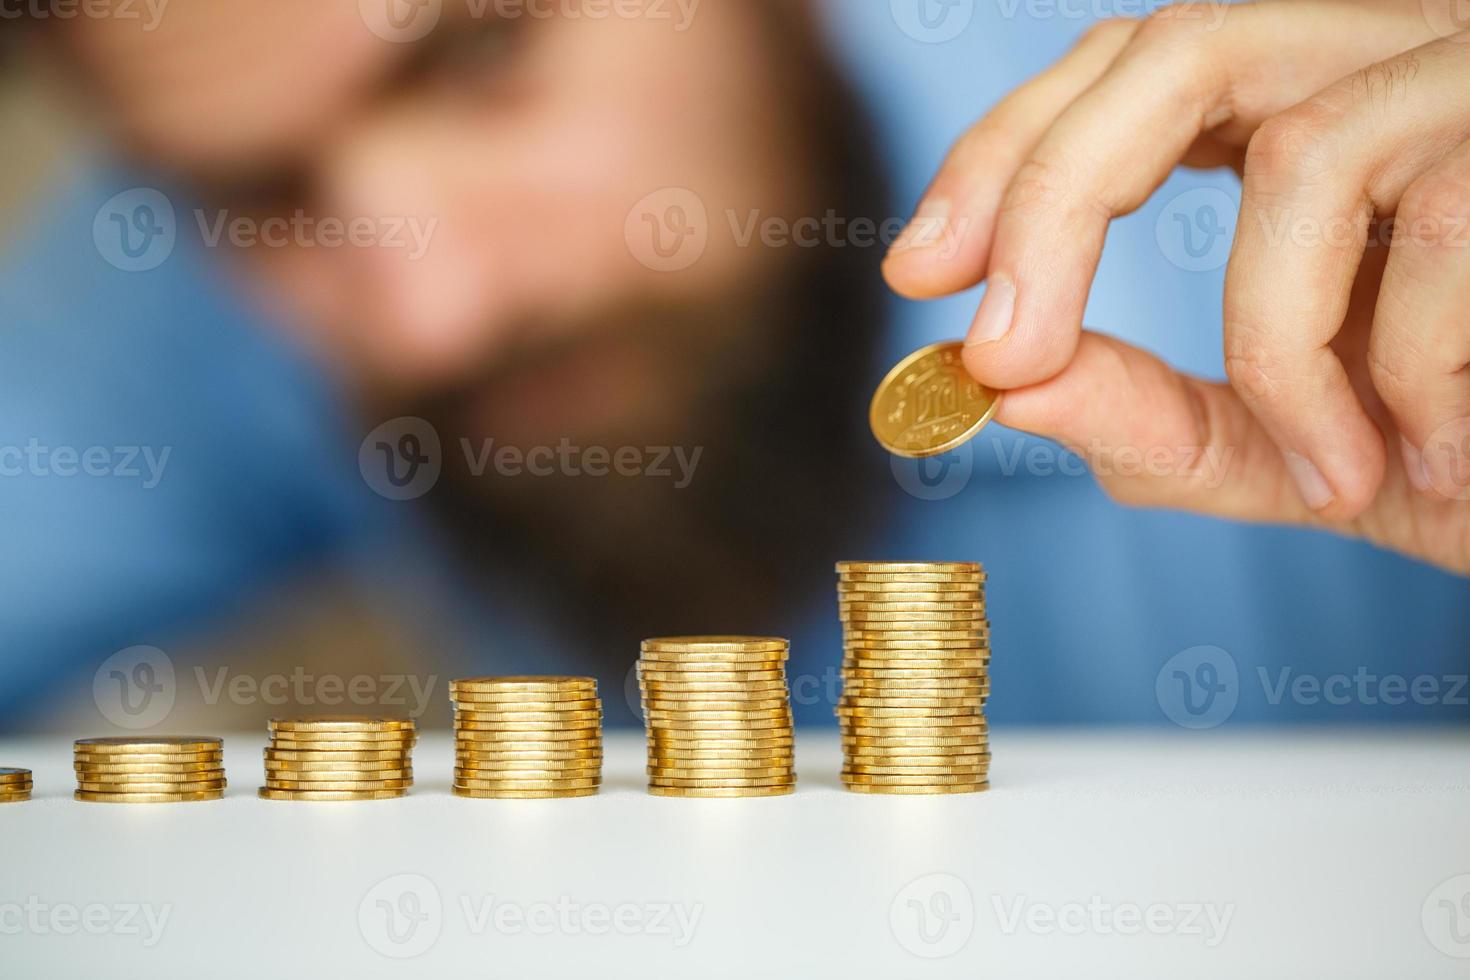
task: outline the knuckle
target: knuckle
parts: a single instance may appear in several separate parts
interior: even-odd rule
[[[1395,238],[1408,238],[1413,244],[1433,248],[1465,248],[1470,242],[1470,176],[1449,172],[1433,172],[1420,177],[1411,184],[1401,199],[1396,221]]]
[[[1270,405],[1279,402],[1283,393],[1280,382],[1281,374],[1270,357],[1259,346],[1237,343],[1228,343],[1225,361],[1226,374],[1232,386],[1248,405]]]
[[[1412,352],[1397,344],[1387,343],[1375,337],[1370,345],[1367,360],[1369,376],[1374,388],[1384,400],[1392,406],[1413,404],[1413,393],[1422,386],[1422,379],[1416,378],[1413,369],[1415,359]]]
[[[1002,212],[1026,214],[1034,213],[1064,198],[1069,182],[1062,167],[1037,157],[1031,157],[1019,168],[1006,191],[1001,206]]]
[[[1173,38],[1201,33],[1204,26],[1210,22],[1211,5],[1203,2],[1188,2],[1165,6],[1149,14],[1139,28],[1147,38],[1153,39],[1158,37]]]
[[[1311,100],[1268,119],[1259,127],[1249,142],[1245,159],[1244,178],[1248,187],[1269,192],[1287,190],[1311,184],[1333,174],[1340,158],[1338,133],[1343,121],[1343,110],[1336,104],[1323,100]]]

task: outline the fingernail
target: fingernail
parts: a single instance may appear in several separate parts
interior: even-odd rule
[[[1401,447],[1405,468],[1411,485],[1418,491],[1426,491],[1431,487],[1426,462],[1421,451],[1416,447],[1405,437],[1401,436]]]
[[[952,210],[952,202],[948,197],[938,196],[925,199],[920,203],[911,219],[890,247],[889,254],[920,248],[928,248],[945,240],[943,233]]]
[[[1000,340],[1010,331],[1016,300],[1016,288],[1009,278],[995,274],[989,278],[986,290],[969,333],[965,341],[965,346],[975,346]]]
[[[1321,472],[1308,458],[1290,451],[1283,453],[1287,468],[1297,485],[1303,499],[1310,509],[1318,511],[1328,506],[1335,499],[1334,494]]]

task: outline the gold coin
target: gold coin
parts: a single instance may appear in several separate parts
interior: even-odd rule
[[[450,681],[449,690],[455,693],[496,694],[558,694],[570,692],[595,691],[597,687],[597,679],[590,677],[518,676],[455,679]]]
[[[852,676],[844,677],[844,693],[851,691],[890,691],[904,697],[915,696],[922,697],[935,696],[926,692],[969,691],[978,690],[986,685],[988,678],[981,676],[937,678],[922,672],[916,676],[881,676],[876,677]]]
[[[649,744],[661,750],[711,749],[758,751],[774,748],[790,748],[794,742],[794,735],[788,729],[785,733],[765,736],[753,735],[748,736],[712,734],[685,734],[657,731],[648,733]]]
[[[856,639],[873,634],[879,634],[878,638],[893,638],[891,634],[956,633],[958,637],[939,636],[935,639],[958,638],[982,639],[986,637],[988,624],[983,617],[923,617],[915,613],[857,613],[843,616],[844,636],[850,639]]]
[[[454,711],[454,717],[469,721],[591,721],[603,716],[603,709],[595,700],[590,708],[571,708],[565,711],[524,711],[516,710],[502,711],[497,708],[469,708],[461,707]]]
[[[987,640],[971,637],[940,639],[924,639],[911,636],[898,636],[889,638],[868,637],[864,638],[844,638],[842,647],[845,655],[852,657],[883,659],[913,658],[932,659],[965,656],[989,659],[989,648]]]
[[[960,692],[949,696],[903,696],[886,691],[880,695],[859,693],[850,689],[845,690],[839,701],[839,707],[864,708],[925,709],[966,708],[975,707],[980,689],[967,693]]]
[[[456,778],[452,786],[458,789],[500,791],[553,791],[594,789],[600,785],[600,778],[591,776],[582,778],[539,778],[512,779],[498,778],[491,779],[481,778]]]
[[[954,643],[955,646],[980,646],[989,639],[983,630],[962,628],[937,628],[932,624],[919,624],[912,626],[895,622],[893,629],[874,629],[867,625],[848,624],[843,632],[844,646],[865,646],[864,641],[872,641],[874,647],[898,647],[905,646],[914,641],[928,642],[937,641],[964,641]]]
[[[171,755],[179,753],[198,753],[217,752],[222,750],[222,739],[216,737],[194,736],[176,737],[109,737],[77,739],[74,743],[74,751],[89,755],[130,754]]]
[[[464,762],[479,763],[489,763],[519,761],[536,762],[549,762],[579,760],[601,760],[604,754],[599,747],[589,747],[562,752],[538,749],[521,751],[511,748],[504,751],[458,751],[455,758]]]
[[[944,795],[981,792],[990,789],[988,779],[969,784],[945,785],[880,785],[849,783],[844,784],[849,791],[877,795]]]
[[[702,669],[667,671],[654,669],[645,664],[641,664],[638,671],[641,685],[652,684],[670,685],[695,684],[724,685],[743,687],[763,684],[786,685],[786,673],[783,667],[742,671],[719,669]]]
[[[146,772],[132,773],[102,772],[90,770],[78,770],[75,775],[77,779],[92,782],[120,784],[157,783],[184,783],[225,779],[225,771],[220,768],[183,773],[150,773]]]
[[[723,682],[668,682],[653,680],[645,680],[639,685],[644,694],[671,700],[693,700],[742,696],[751,698],[772,697],[785,697],[788,690],[784,680],[774,680],[747,682],[732,681]]]
[[[973,680],[978,682],[988,680],[988,672],[982,669],[946,668],[919,669],[904,667],[879,668],[865,667],[851,667],[843,671],[844,681],[870,681],[881,684],[893,680],[899,680],[947,684],[953,681]]]
[[[342,732],[396,732],[401,733],[417,731],[413,720],[399,719],[375,718],[363,716],[319,716],[299,719],[272,719],[267,723],[271,732],[305,732],[331,734]]]
[[[79,761],[74,762],[74,771],[105,775],[165,775],[170,776],[223,771],[222,760],[173,764],[149,763],[91,763]]]
[[[867,751],[872,752],[890,752],[913,751],[939,753],[986,753],[987,742],[984,736],[948,737],[869,737],[843,736],[842,745],[845,752]]]
[[[651,748],[647,752],[648,763],[653,764],[677,766],[696,765],[705,765],[723,768],[754,767],[763,767],[775,765],[790,765],[794,757],[792,750],[787,748],[760,753],[706,754],[695,752],[680,752]]]
[[[0,788],[0,794],[29,794],[33,788],[34,785],[32,781],[9,783]]]
[[[709,635],[705,636],[681,636],[645,639],[640,645],[641,651],[704,652],[721,652],[744,653],[788,650],[790,641],[784,638],[729,635]]]
[[[390,746],[415,744],[417,740],[417,734],[410,730],[395,731],[362,729],[354,730],[350,729],[330,730],[307,729],[272,731],[272,744],[284,742],[295,742],[307,744],[349,743],[358,747],[379,749]]]
[[[143,804],[211,801],[223,799],[223,790],[176,793],[119,793],[88,791],[79,789],[73,793],[76,801],[104,803],[126,803]]]
[[[543,779],[598,778],[601,774],[601,763],[585,761],[567,765],[530,767],[522,765],[510,766],[490,766],[456,767],[453,771],[455,780],[478,779]]]
[[[885,597],[873,599],[841,597],[839,603],[840,610],[849,613],[869,612],[874,613],[890,613],[894,612],[915,613],[923,616],[978,612],[983,614],[986,603],[982,600],[971,598],[957,598],[937,600],[922,597],[914,600]]]
[[[842,768],[841,773],[844,777],[851,776],[885,776],[914,778],[936,776],[975,778],[989,772],[989,764],[956,764],[937,766],[911,766],[899,763],[888,765],[872,763],[861,763],[848,761]]]
[[[686,789],[723,789],[770,788],[793,785],[796,779],[791,773],[778,776],[757,778],[730,777],[722,778],[682,778],[655,776],[650,776],[649,788]]]
[[[672,780],[723,781],[733,779],[742,781],[784,778],[790,778],[792,771],[790,766],[776,766],[757,768],[718,768],[702,766],[663,766],[650,764],[646,769],[647,774],[658,779],[662,782]]]
[[[850,725],[877,728],[900,727],[920,727],[928,729],[948,729],[960,727],[974,727],[986,721],[983,713],[979,708],[960,714],[936,715],[925,715],[906,713],[878,713],[850,711],[838,708],[836,714]]]
[[[944,574],[967,575],[984,575],[983,564],[976,562],[926,562],[904,561],[870,561],[844,560],[836,563],[835,570],[841,576],[878,574],[889,575],[929,575]]]
[[[860,585],[897,585],[907,589],[915,588],[924,589],[934,585],[961,585],[980,595],[985,594],[986,573],[969,572],[844,572],[838,578],[837,587]]]
[[[336,763],[347,764],[377,762],[399,762],[404,758],[406,753],[400,750],[362,751],[307,751],[283,750],[267,746],[263,753],[265,760],[298,763]]]
[[[0,793],[0,804],[15,803],[28,801],[32,798],[29,790],[24,792],[4,793]]]
[[[700,789],[668,787],[650,785],[647,790],[650,795],[664,797],[697,798],[734,798],[784,796],[792,794],[795,788],[794,784],[779,786],[731,788],[725,787]]]
[[[467,729],[455,731],[456,748],[480,751],[499,749],[527,747],[543,743],[567,743],[569,747],[582,748],[601,745],[601,726],[587,729],[565,730],[554,729],[535,732],[505,732]]]
[[[348,741],[302,740],[290,740],[277,738],[272,741],[270,748],[278,752],[326,752],[391,751],[401,756],[410,755],[416,742],[410,741],[396,744],[384,742],[367,743]],[[362,748],[365,744],[375,746],[371,749]]]
[[[33,776],[32,771],[28,769],[16,768],[0,768],[0,784],[32,780]]]
[[[203,763],[222,763],[223,755],[221,751],[196,753],[147,753],[133,754],[112,752],[100,754],[74,752],[74,765],[82,764],[129,765],[177,765]]]
[[[77,780],[77,790],[83,792],[122,795],[169,795],[190,794],[221,791],[226,787],[226,781],[221,779],[190,782],[157,782],[121,783],[102,781]]]
[[[766,711],[789,707],[790,702],[786,696],[751,697],[713,697],[707,696],[696,699],[669,699],[658,696],[646,696],[640,700],[643,708],[665,711],[692,712],[723,711]]]
[[[650,760],[668,760],[674,763],[709,763],[713,765],[738,763],[762,765],[790,763],[793,749],[788,745],[770,749],[671,749],[650,745],[647,750]]]
[[[948,775],[941,773],[934,773],[918,775],[881,775],[854,773],[844,767],[841,776],[844,782],[878,785],[937,785],[975,782],[978,778],[973,774],[964,773],[955,775]]]
[[[287,790],[263,787],[258,790],[258,796],[262,799],[307,802],[330,802],[379,800],[403,798],[407,793],[406,789],[358,791],[309,791]]]
[[[540,735],[561,734],[570,737],[599,737],[602,729],[598,720],[577,722],[574,726],[548,722],[505,722],[455,721],[456,736],[482,736],[487,737],[502,736],[517,737],[521,735]]]
[[[268,780],[286,782],[365,782],[379,780],[412,780],[414,771],[410,768],[402,768],[387,770],[371,770],[353,771],[349,770],[311,771],[273,769],[269,767],[264,771]]]
[[[672,723],[657,723],[649,725],[650,731],[656,734],[676,737],[682,734],[702,733],[732,735],[745,732],[751,733],[751,737],[767,737],[792,730],[792,722],[788,719],[772,719],[761,721],[719,721],[707,720]]]
[[[267,755],[264,767],[269,771],[291,771],[314,772],[347,771],[384,771],[404,768],[405,760],[400,754],[383,759],[361,760],[299,760],[274,758]]]
[[[960,594],[974,596],[984,594],[980,582],[976,580],[955,580],[950,576],[941,574],[941,581],[919,581],[901,580],[895,581],[873,580],[843,576],[837,581],[837,593],[844,598],[875,594],[880,596],[911,591],[928,594],[951,595]]]
[[[532,790],[480,790],[466,789],[455,786],[451,791],[454,796],[471,799],[554,799],[587,797],[597,795],[598,787],[592,787],[583,789],[542,791]]]
[[[453,701],[457,711],[476,714],[496,714],[504,716],[521,715],[539,716],[564,714],[581,711],[602,711],[602,701],[594,697],[573,700],[551,701]]]
[[[911,725],[907,727],[860,725],[849,723],[843,729],[844,734],[852,736],[874,736],[890,738],[919,737],[928,737],[973,738],[988,734],[985,728],[980,726],[917,726]]]
[[[352,793],[402,791],[412,786],[412,780],[352,781],[330,782],[313,782],[307,783],[278,780],[267,778],[263,789],[296,793]]]
[[[791,715],[790,705],[783,701],[778,701],[770,707],[752,708],[737,707],[678,710],[648,705],[645,711],[646,720],[674,724],[686,721],[755,721],[789,719]]]

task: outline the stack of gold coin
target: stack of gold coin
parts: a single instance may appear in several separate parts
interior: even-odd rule
[[[844,753],[843,781],[849,790],[867,793],[904,794],[964,793],[987,790],[990,755],[984,706],[989,694],[989,633],[984,597],[985,574],[977,563],[842,562],[837,564],[839,608],[844,630],[843,692],[837,709]]]
[[[785,639],[730,636],[656,638],[642,642],[639,677],[648,741],[649,792],[655,795],[685,797],[743,797],[784,795],[793,792],[796,779],[793,766],[793,726],[785,670],[790,645]]]
[[[0,804],[12,802],[22,802],[30,799],[33,786],[32,772],[28,769],[10,768],[0,768]]]
[[[352,801],[390,799],[404,796],[413,782],[412,751],[417,739],[415,723],[409,720],[356,717],[323,717],[292,720],[270,720],[271,744],[264,750],[265,784],[258,792],[263,799],[302,801]]]
[[[74,766],[77,777],[75,799],[90,802],[128,803],[163,803],[217,800],[222,798],[226,785],[221,738],[190,737],[121,737],[81,739],[74,742]]]
[[[596,794],[601,784],[602,744],[602,708],[594,677],[488,677],[451,681],[450,692],[455,709],[456,765],[452,792],[459,797],[483,799],[525,799],[582,797]]]

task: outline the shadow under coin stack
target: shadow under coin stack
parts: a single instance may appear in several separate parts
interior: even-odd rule
[[[191,737],[120,737],[81,739],[74,742],[74,766],[77,778],[75,799],[88,802],[111,803],[166,803],[208,801],[222,799],[226,785],[221,738]]]
[[[794,790],[793,727],[785,670],[789,641],[775,638],[712,636],[644,640],[639,663],[640,686],[648,740],[649,793],[659,796],[690,797],[749,797],[787,795]]]
[[[409,720],[345,717],[269,721],[271,742],[264,751],[265,785],[258,792],[263,799],[302,801],[365,801],[404,797],[413,783],[412,751],[417,739],[415,722]]]
[[[455,710],[456,764],[452,791],[456,796],[480,799],[530,799],[594,796],[601,785],[602,745],[602,708],[594,677],[491,677],[451,681],[450,691]]]
[[[32,772],[28,769],[8,768],[0,768],[0,804],[26,801],[30,799],[33,786]]]
[[[989,632],[983,592],[986,575],[977,563],[914,563],[842,562],[837,564],[839,609],[844,630],[843,693],[837,709],[844,753],[842,780],[850,791],[885,794],[939,794],[988,790],[989,748],[984,706],[989,694]]]

